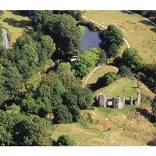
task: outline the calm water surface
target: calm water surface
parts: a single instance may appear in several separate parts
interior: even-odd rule
[[[97,48],[100,48],[100,45],[101,41],[99,37],[98,32],[95,32],[89,31],[88,27],[85,27],[85,32],[82,38],[82,51],[86,51],[87,50],[90,48],[95,48],[93,47]]]

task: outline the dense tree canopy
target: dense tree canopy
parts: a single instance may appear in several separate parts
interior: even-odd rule
[[[82,20],[81,19],[82,12],[79,10],[64,10],[63,13],[66,13],[72,16],[73,17],[78,21]]]
[[[59,15],[54,15],[48,23],[45,29],[46,32],[53,38],[55,43],[56,43],[57,47],[57,49],[64,58],[67,58],[68,56],[77,55],[81,49],[81,34],[79,29],[76,25],[76,21],[72,16],[64,14],[57,14]]]
[[[131,76],[131,72],[130,68],[129,68],[124,65],[122,67],[121,65],[118,72],[118,76],[119,75],[122,77],[130,77]]]
[[[112,45],[113,43],[117,45],[118,47],[123,45],[124,41],[123,40],[123,36],[124,38],[123,34],[120,29],[119,29],[115,27],[113,29],[109,31],[107,38],[107,41],[109,45]]]
[[[123,61],[125,65],[126,65],[132,69],[137,69],[141,67],[143,65],[144,61],[137,50],[133,48],[126,48],[123,53],[122,56]]]
[[[50,59],[51,58],[53,54],[56,49],[55,44],[53,41],[53,39],[49,36],[45,36],[45,35],[41,37],[41,41],[40,41],[42,49],[44,49],[46,52],[48,58]]]

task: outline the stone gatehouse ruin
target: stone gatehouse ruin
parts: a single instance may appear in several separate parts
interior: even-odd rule
[[[113,97],[112,99],[108,99],[106,95],[101,93],[96,96],[96,100],[98,101],[98,106],[101,107],[107,107],[119,109],[124,107],[126,101],[126,104],[135,105],[139,105],[141,100],[140,93],[141,92],[137,92],[137,96],[136,100],[133,100],[133,95],[132,97],[131,95],[129,100],[125,100],[125,97],[121,98],[123,97]]]

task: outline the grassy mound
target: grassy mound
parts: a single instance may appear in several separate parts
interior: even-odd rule
[[[113,96],[117,96],[126,97],[124,98],[129,99],[131,95],[132,96],[134,97],[132,98],[136,98],[137,94],[137,86],[135,82],[133,82],[135,81],[127,78],[122,78],[120,79],[119,79],[112,83],[110,85],[100,89],[94,92],[94,95],[96,95],[100,93],[101,93],[105,94],[108,98],[112,98]]]
[[[8,29],[11,35],[10,44],[11,45],[16,42],[16,39],[20,37],[23,33],[26,30],[31,28],[32,29],[30,26],[30,19],[27,17],[25,17],[18,15],[13,14],[11,11],[8,11],[4,10],[4,14],[1,16],[0,17],[0,24],[6,29]]]

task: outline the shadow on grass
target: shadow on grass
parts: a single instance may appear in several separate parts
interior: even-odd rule
[[[124,10],[121,11],[121,12],[129,15],[133,15],[133,13],[128,12]]]
[[[150,30],[156,33],[156,28],[151,28]]]
[[[156,139],[152,139],[154,140],[149,141],[147,145],[152,146],[156,146]]]
[[[5,18],[3,21],[14,27],[25,28],[26,28],[31,25],[31,22],[26,20],[17,21],[13,18]]]
[[[141,20],[141,21],[138,22],[144,24],[146,25],[149,26],[155,26],[150,22],[145,20]]]
[[[136,111],[140,113],[140,114],[146,118],[151,122],[155,121],[154,120],[154,119],[153,115],[149,113],[146,109],[138,108],[136,108]]]

